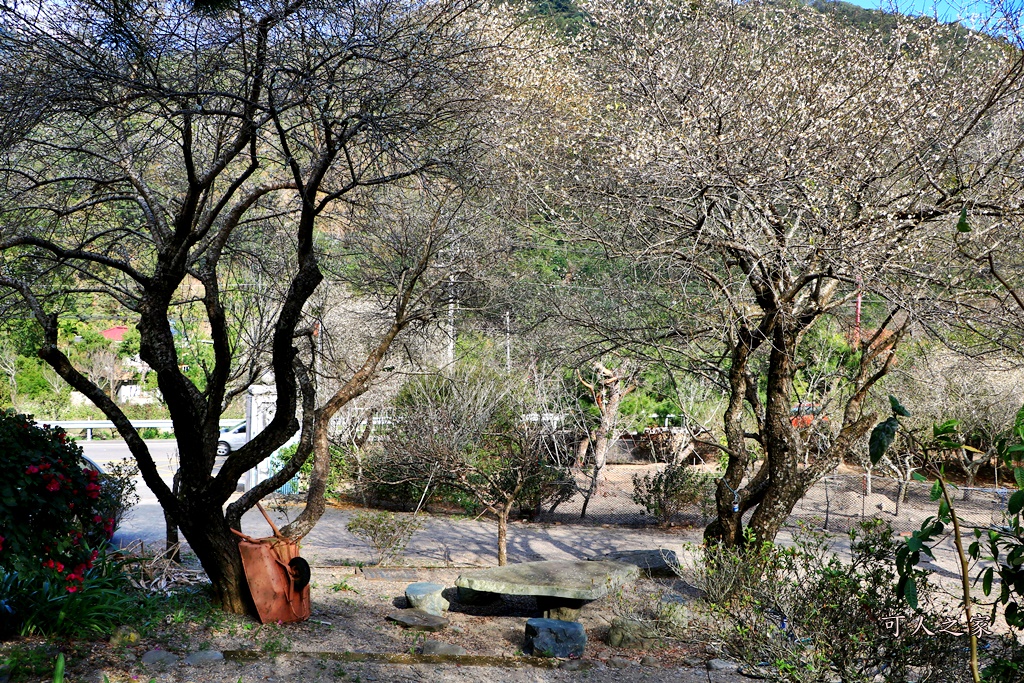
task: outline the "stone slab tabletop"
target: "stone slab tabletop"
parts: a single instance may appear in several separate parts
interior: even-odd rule
[[[639,573],[638,566],[612,561],[575,561],[553,560],[515,564],[461,573],[456,582],[456,586],[483,592],[514,595],[544,596],[589,601],[601,598],[625,584],[637,580]]]

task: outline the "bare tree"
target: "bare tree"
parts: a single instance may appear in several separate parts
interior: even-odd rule
[[[553,443],[551,437],[556,428],[549,399],[517,377],[486,368],[460,364],[442,374],[430,375],[412,380],[405,388],[397,406],[399,424],[388,433],[383,445],[388,472],[401,474],[400,478],[383,480],[388,484],[416,482],[422,485],[457,489],[473,497],[488,511],[497,517],[498,564],[506,565],[508,519],[521,495],[531,486],[539,486],[554,473],[546,456]]]
[[[1003,179],[1019,177],[1017,161],[1022,145],[1016,102],[1024,73],[1022,53],[987,35],[929,21],[895,16],[885,32],[862,30],[813,7],[754,2],[683,5],[656,0],[628,5],[598,0],[587,5],[594,24],[573,51],[551,62],[565,64],[558,103],[549,104],[553,135],[508,151],[528,194],[521,199],[569,236],[630,264],[624,283],[604,291],[625,294],[618,318],[582,309],[570,313],[595,332],[595,346],[632,348],[717,381],[729,398],[724,417],[725,450],[730,460],[717,489],[717,516],[706,537],[740,545],[745,514],[758,538],[771,539],[806,490],[863,439],[877,419],[867,398],[892,367],[899,345],[913,327],[937,330],[951,309],[966,310],[973,296],[962,280],[949,278],[944,246],[964,206],[992,219],[1016,215],[1019,203]],[[857,300],[865,301],[865,334],[839,336],[834,345],[842,362],[831,380],[806,395],[805,349],[823,326],[853,331],[852,313]],[[831,407],[832,443],[807,459],[807,439],[790,415],[794,404],[808,399]],[[998,123],[999,145],[988,142]]]
[[[224,509],[241,475],[268,457],[296,431],[300,387],[309,385],[300,350],[305,306],[323,278],[321,240],[330,237],[327,218],[338,205],[370,188],[425,174],[451,174],[475,151],[474,114],[487,94],[485,30],[472,0],[441,0],[413,4],[384,0],[329,4],[282,0],[247,1],[211,15],[193,14],[180,4],[28,1],[0,7],[0,71],[4,80],[0,183],[0,277],[4,306],[26,309],[43,331],[39,356],[111,418],[131,450],[147,484],[196,552],[224,609],[241,613],[251,606],[232,527],[259,495],[247,496]],[[140,357],[152,368],[173,421],[180,457],[180,488],[175,492],[161,479],[147,447],[118,405],[70,361],[57,336],[62,302],[78,293],[100,297],[126,311],[141,336]],[[219,415],[228,403],[269,370],[278,389],[274,416],[264,431],[229,456],[214,477]],[[255,276],[273,299],[259,356],[246,358],[232,318],[238,300],[260,289],[235,286]],[[183,306],[198,311],[212,353],[198,382],[183,370],[172,320]],[[304,438],[311,439],[315,394],[304,392]]]
[[[619,367],[610,368],[601,361],[594,361],[586,376],[577,368],[577,378],[586,389],[598,412],[597,424],[590,429],[579,445],[579,463],[589,468],[590,480],[587,490],[583,492],[584,501],[581,510],[580,518],[585,517],[589,502],[595,493],[603,476],[609,450],[614,447],[619,437],[620,426],[620,409],[622,400],[637,388],[639,383],[640,367],[634,363],[627,360],[619,362]]]

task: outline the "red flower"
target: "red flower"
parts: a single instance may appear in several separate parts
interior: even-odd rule
[[[43,564],[44,568],[54,568],[55,564],[53,558],[49,559],[44,563]]]
[[[59,482],[55,479],[51,479],[46,485],[46,489],[51,492],[55,492],[59,490],[60,486]]]
[[[29,474],[35,474],[39,472],[40,468],[35,465],[29,465],[26,469],[26,473]]]
[[[78,587],[74,585],[68,585],[66,590],[70,593],[74,593],[78,591]]]
[[[3,549],[3,543],[5,539],[5,537],[1,535],[0,536],[0,551],[4,550]]]
[[[86,492],[88,497],[94,499],[98,498],[100,493],[101,489],[100,485],[93,483],[88,483],[86,486]]]
[[[103,523],[103,519],[101,515],[97,514],[95,514],[93,520],[95,524],[99,524]]]
[[[59,573],[63,573],[64,569],[64,565],[60,562],[56,562],[56,571]]]

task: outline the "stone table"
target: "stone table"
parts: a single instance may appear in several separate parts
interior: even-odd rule
[[[455,582],[457,587],[480,593],[535,596],[545,618],[575,622],[583,605],[607,595],[621,586],[638,579],[639,569],[634,565],[611,561],[542,561],[515,564],[462,573]]]

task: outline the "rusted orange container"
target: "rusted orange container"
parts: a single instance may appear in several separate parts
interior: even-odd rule
[[[309,585],[310,571],[308,563],[300,557],[297,543],[293,540],[282,536],[261,507],[260,508],[274,532],[274,536],[256,539],[235,531],[241,538],[239,548],[246,577],[261,623],[303,621],[310,617]]]

